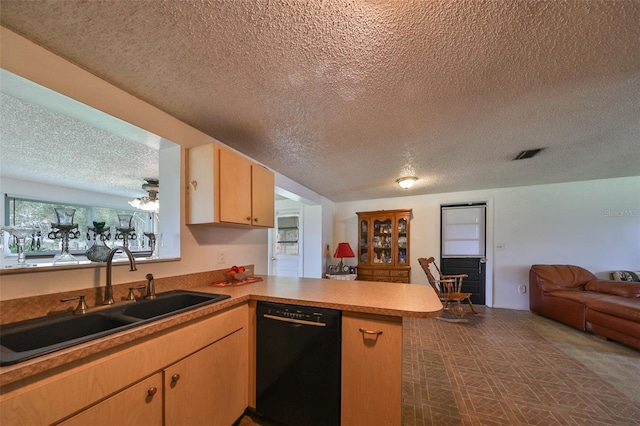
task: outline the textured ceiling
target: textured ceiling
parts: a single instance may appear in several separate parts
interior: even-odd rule
[[[21,1],[1,0],[0,19],[5,26],[334,201],[364,199],[639,175],[640,169],[640,0],[511,0],[452,0],[214,1]],[[547,147],[537,158],[515,162],[509,161],[522,149]],[[405,173],[419,176],[415,187],[404,192],[394,182]]]

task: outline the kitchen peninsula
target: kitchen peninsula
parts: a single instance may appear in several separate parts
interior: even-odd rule
[[[4,424],[48,424],[65,420],[66,424],[82,424],[100,416],[126,415],[125,423],[132,423],[139,414],[147,423],[154,418],[159,424],[196,423],[199,415],[205,415],[209,424],[230,425],[248,407],[255,407],[255,309],[258,300],[335,309],[343,312],[342,348],[342,424],[401,424],[402,342],[402,317],[435,317],[443,307],[429,286],[391,283],[298,278],[266,277],[260,282],[232,287],[212,287],[210,272],[158,280],[159,292],[179,287],[195,291],[229,294],[229,299],[7,367],[0,367],[0,421]],[[189,385],[190,370],[202,378],[195,388],[179,393],[181,388]],[[196,409],[198,402],[192,396],[202,394],[202,410]],[[375,330],[383,333],[368,335],[361,330]]]

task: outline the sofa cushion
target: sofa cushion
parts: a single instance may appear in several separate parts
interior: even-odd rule
[[[612,271],[611,276],[612,280],[619,281],[636,282],[640,282],[640,271],[625,271],[621,270],[619,271]]]
[[[559,290],[578,291],[582,291],[585,285],[589,280],[596,279],[595,275],[583,268],[572,265],[532,265],[530,272],[535,275],[537,283],[541,288],[543,292],[551,292]]]
[[[599,280],[591,280],[585,284],[585,290],[592,292],[604,293],[626,297],[640,297],[640,283]]]
[[[569,289],[567,290],[560,290],[548,293],[544,296],[548,297],[564,299],[572,300],[587,305],[589,301],[593,300],[597,300],[603,297],[603,294],[594,292],[578,291],[574,291]]]
[[[587,301],[587,313],[590,310],[631,321],[638,324],[638,328],[640,328],[640,298],[624,298],[612,295],[602,295],[598,298]]]

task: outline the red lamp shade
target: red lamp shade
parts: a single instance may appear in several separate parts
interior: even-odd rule
[[[338,245],[334,255],[334,258],[351,258],[355,257],[355,255],[350,246],[348,242],[342,242],[338,244]]]

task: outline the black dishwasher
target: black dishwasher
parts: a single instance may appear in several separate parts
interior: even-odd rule
[[[292,426],[331,426],[340,424],[341,390],[341,311],[303,306],[264,302],[257,303],[256,378],[256,412],[264,417]]]

